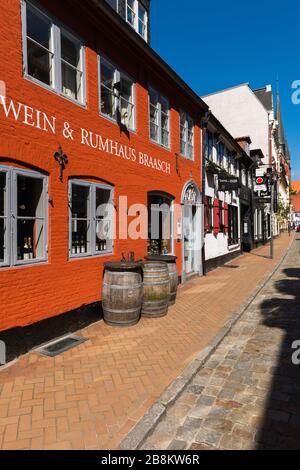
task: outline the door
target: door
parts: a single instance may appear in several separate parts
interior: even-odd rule
[[[193,274],[196,270],[195,256],[196,248],[196,206],[188,205],[184,205],[183,229],[184,245],[184,262],[185,274],[188,275]]]

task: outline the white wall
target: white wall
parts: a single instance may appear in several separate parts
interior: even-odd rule
[[[268,165],[269,159],[269,120],[268,113],[262,104],[247,84],[246,84],[203,97],[204,101],[208,104],[215,116],[221,121],[224,126],[235,138],[249,135],[252,141],[251,149],[261,149],[265,156],[264,163]]]

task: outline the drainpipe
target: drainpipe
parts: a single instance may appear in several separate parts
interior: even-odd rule
[[[205,250],[205,244],[204,223],[205,200],[206,178],[206,169],[205,164],[206,160],[205,156],[206,152],[205,153],[206,147],[206,134],[209,121],[212,111],[208,110],[203,118],[201,123],[202,131],[202,189],[202,222],[201,239],[202,269],[202,273],[204,277],[206,274]]]

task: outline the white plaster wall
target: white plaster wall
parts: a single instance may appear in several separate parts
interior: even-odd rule
[[[250,136],[252,142],[251,149],[261,149],[265,156],[264,163],[268,165],[269,157],[269,120],[268,113],[261,103],[247,84],[240,86],[203,97],[204,101],[208,104],[214,114],[222,123],[227,130],[235,137]]]
[[[212,233],[208,233],[205,237],[205,259],[208,260],[223,256],[240,249],[239,244],[238,246],[228,247],[228,234],[220,233],[216,236]],[[240,218],[239,203],[239,199],[235,191],[232,195],[227,192],[217,192],[214,187],[209,186],[207,177],[206,176],[205,192],[206,196],[212,197],[214,199],[218,199],[231,205],[238,207],[238,213]],[[240,220],[239,221],[239,239],[240,237]],[[234,199],[237,202],[233,202]]]

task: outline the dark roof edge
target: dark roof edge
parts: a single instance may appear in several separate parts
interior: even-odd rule
[[[209,107],[187,84],[146,42],[140,38],[136,32],[121,18],[119,14],[114,11],[110,6],[101,0],[90,0],[97,8],[111,19],[130,39],[132,41],[146,54],[148,58],[154,62],[178,85],[182,88],[185,92],[204,112],[208,111]]]

